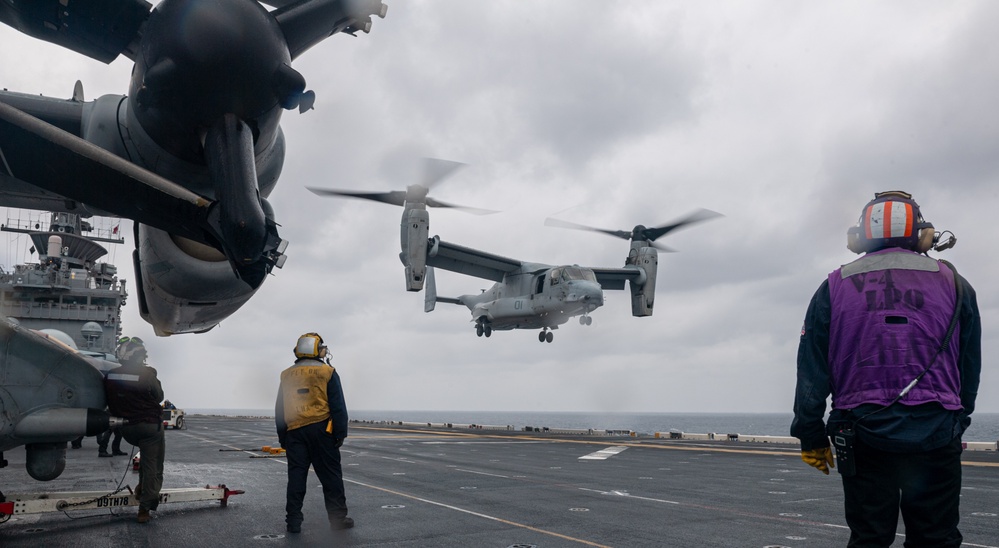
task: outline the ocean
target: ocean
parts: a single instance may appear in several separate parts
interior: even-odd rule
[[[604,430],[628,430],[643,433],[678,431],[692,433],[707,433],[788,436],[792,415],[788,413],[624,413],[554,412],[478,411],[423,411],[357,410],[351,409],[349,413],[352,420],[369,421],[388,421],[500,425],[509,425],[518,431],[525,426]],[[964,441],[994,442],[999,440],[999,413],[977,413],[972,416],[972,424],[964,437]],[[187,409],[187,413],[235,416],[253,416],[274,417],[273,409]]]

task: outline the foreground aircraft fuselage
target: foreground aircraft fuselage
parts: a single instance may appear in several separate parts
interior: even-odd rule
[[[79,86],[70,100],[0,91],[0,150],[7,162],[0,169],[0,205],[127,217],[136,221],[134,261],[141,316],[161,335],[207,331],[250,300],[274,266],[282,267],[286,243],[278,236],[274,213],[266,200],[277,183],[285,156],[285,140],[279,125],[283,109],[309,110],[315,97],[290,62],[301,53],[334,33],[369,29],[371,15],[385,16],[385,6],[378,0],[309,0],[268,2],[282,7],[270,12],[254,0],[164,0],[152,9],[144,0],[77,2],[43,1],[0,3],[0,20],[24,32],[108,63],[122,53],[135,62],[127,95],[106,95],[85,103]]]

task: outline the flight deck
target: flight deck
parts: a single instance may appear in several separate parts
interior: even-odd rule
[[[135,522],[136,508],[110,508],[15,515],[0,525],[0,545],[6,548],[46,546],[185,547],[355,546],[360,547],[733,547],[844,547],[849,534],[843,518],[842,491],[837,474],[826,476],[802,463],[796,446],[722,440],[708,441],[434,428],[353,423],[342,453],[348,505],[357,525],[351,530],[330,532],[326,524],[319,481],[311,475],[301,534],[285,533],[284,515],[286,458],[260,449],[277,444],[272,418],[189,416],[185,430],[168,430],[164,487],[175,489],[223,485],[246,493],[231,497],[225,507],[217,501],[163,502],[148,525]],[[24,450],[8,451],[9,467],[0,471],[0,489],[6,494],[75,491],[114,491],[121,485],[138,484],[129,457],[98,458],[94,438],[87,438],[82,449],[69,450],[65,473],[49,483],[32,480],[24,470]],[[993,451],[964,452],[961,528],[967,547],[999,547],[999,456]],[[899,547],[904,529],[899,523]]]

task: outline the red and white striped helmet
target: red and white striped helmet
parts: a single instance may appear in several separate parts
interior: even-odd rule
[[[933,242],[934,226],[923,219],[918,205],[909,194],[901,191],[888,191],[875,194],[875,198],[866,205],[861,213],[857,226],[851,228],[848,232],[848,248],[856,253],[865,253],[889,247],[899,247],[923,253],[928,251]]]

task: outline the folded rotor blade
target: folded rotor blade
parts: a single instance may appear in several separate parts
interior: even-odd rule
[[[310,191],[319,196],[338,196],[369,200],[393,205],[402,206],[406,197],[406,193],[402,191],[376,192],[366,192],[331,189],[325,189],[313,187],[305,187]]]
[[[358,31],[369,32],[373,15],[384,19],[388,8],[379,0],[319,0],[288,2],[278,0],[272,3],[282,5],[271,13],[285,36],[291,58],[295,59],[305,51],[328,37],[340,32],[353,33]]]
[[[134,53],[135,42],[139,37],[139,29],[149,16],[151,5],[144,0],[93,0],[84,2],[74,1],[33,0],[29,2],[4,2],[0,7],[0,21],[30,36],[64,47],[105,63],[111,63],[122,52],[131,58]]]

